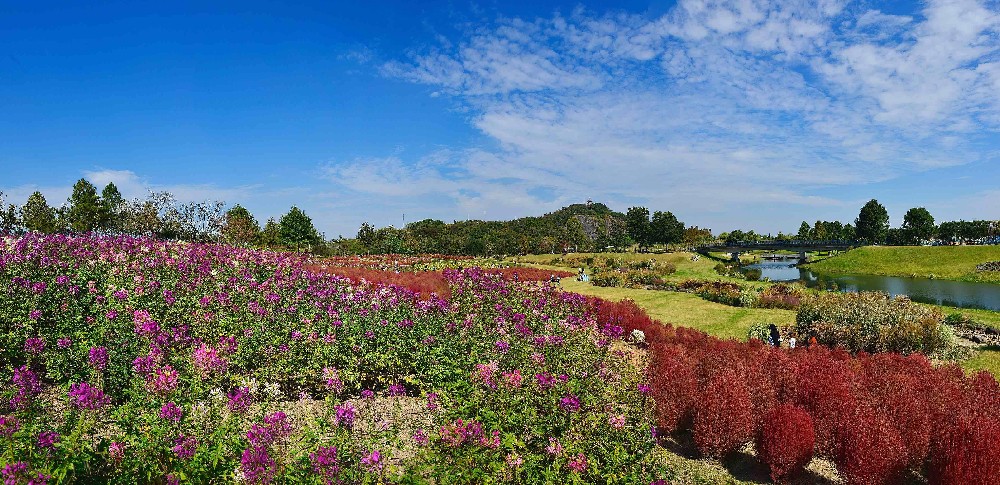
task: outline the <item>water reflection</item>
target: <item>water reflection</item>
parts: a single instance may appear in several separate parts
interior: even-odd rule
[[[836,288],[842,291],[882,291],[894,296],[905,295],[915,301],[964,308],[976,308],[1000,311],[1000,284],[961,282],[920,278],[909,278],[869,275],[821,275],[805,269],[797,268],[793,259],[782,261],[767,261],[746,267],[760,269],[763,277],[775,281],[799,281],[810,287],[821,288]]]

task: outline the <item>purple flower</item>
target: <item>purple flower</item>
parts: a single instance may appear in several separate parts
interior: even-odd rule
[[[168,365],[166,365],[155,370],[155,372],[149,375],[146,380],[147,388],[152,392],[160,396],[166,396],[176,390],[178,383],[178,372]]]
[[[17,485],[26,474],[28,466],[27,463],[21,462],[14,462],[5,465],[0,474],[3,477],[5,485]]]
[[[228,363],[226,359],[221,356],[217,350],[203,343],[194,351],[193,356],[194,367],[203,379],[213,374],[220,373],[224,373],[228,367]]]
[[[581,404],[580,399],[576,396],[572,394],[566,394],[560,401],[559,406],[564,410],[571,413],[576,412],[580,410]]]
[[[108,362],[108,353],[106,347],[92,347],[89,351],[89,356],[88,363],[98,371],[104,371]]]
[[[59,338],[57,341],[57,348],[61,349],[65,349],[72,345],[72,340],[68,338],[62,337],[64,338]]]
[[[500,353],[505,354],[509,351],[510,347],[509,343],[505,341],[497,341],[496,343],[495,341],[495,346]]]
[[[551,374],[547,373],[539,373],[535,375],[538,386],[542,389],[549,389],[555,385],[555,378]]]
[[[8,439],[12,437],[16,432],[20,430],[21,426],[19,421],[16,417],[12,416],[0,415],[0,435]]]
[[[581,473],[585,472],[588,467],[588,461],[586,456],[582,453],[578,453],[576,458],[572,459],[567,463],[567,467],[572,471],[577,473]]]
[[[419,429],[413,433],[413,439],[416,444],[420,446],[427,446],[429,443],[429,439],[427,433],[423,429]]]
[[[432,411],[438,408],[437,400],[439,396],[435,393],[432,392],[427,394],[427,409]]]
[[[287,420],[285,413],[279,411],[265,416],[263,425],[259,424],[253,424],[247,434],[248,441],[255,447],[265,447],[271,444],[284,439],[290,436],[292,430],[291,425]]]
[[[550,455],[557,456],[563,453],[563,448],[561,444],[558,439],[551,437],[549,439],[549,445],[545,449],[546,453]]]
[[[370,398],[374,397],[374,392],[369,389],[365,389],[361,391],[361,397],[364,398]]]
[[[33,320],[37,320],[41,318],[42,314],[42,312],[41,311],[36,309],[37,310],[32,310],[29,314],[29,319]]]
[[[637,385],[637,387],[638,391],[643,394],[648,394],[651,392],[651,388],[648,384],[642,383],[641,383]]]
[[[101,389],[92,386],[86,382],[71,384],[68,394],[71,399],[71,404],[78,409],[97,410],[109,404],[110,400]]]
[[[190,460],[195,454],[197,450],[198,444],[197,440],[193,437],[186,436],[183,433],[173,440],[174,445],[172,450],[178,458],[184,461]]]
[[[276,472],[275,467],[275,463],[269,454],[267,448],[263,446],[254,446],[245,449],[242,455],[240,470],[247,482],[266,484],[271,482],[274,478]]]
[[[16,409],[23,409],[27,408],[29,404],[40,392],[41,388],[38,376],[26,366],[22,366],[14,370],[12,381],[17,390],[14,396],[10,401],[11,406]]]
[[[356,408],[350,402],[346,402],[343,404],[335,407],[335,423],[349,429],[352,428],[356,415]]]
[[[25,351],[33,355],[38,355],[42,353],[46,345],[44,339],[37,337],[29,338],[25,339],[24,347]]]
[[[38,434],[37,441],[38,447],[42,449],[53,449],[56,443],[60,442],[60,438],[59,434],[53,431],[43,431]]]
[[[404,385],[400,383],[394,383],[388,387],[390,397],[391,396],[400,396],[404,395],[406,390]]]
[[[361,463],[367,467],[370,472],[375,473],[381,472],[384,467],[381,454],[378,450],[374,450],[361,458]]]
[[[229,392],[227,395],[228,399],[227,406],[229,410],[237,414],[241,414],[247,410],[251,403],[250,389],[247,387],[237,387]]]
[[[337,449],[334,445],[329,447],[319,447],[315,452],[310,454],[310,460],[312,464],[314,473],[323,478],[326,482],[331,483],[340,472],[340,467],[337,455]]]
[[[159,413],[159,418],[176,423],[180,422],[184,413],[181,408],[172,401],[163,404]]]
[[[125,448],[123,444],[119,442],[113,442],[109,444],[108,453],[110,459],[111,457],[111,461],[116,464],[120,463],[124,457],[124,450]]]

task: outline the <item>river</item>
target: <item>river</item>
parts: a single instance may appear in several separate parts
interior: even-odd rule
[[[826,275],[815,273],[810,270],[796,267],[794,259],[783,261],[768,261],[743,267],[761,270],[762,278],[767,278],[773,281],[798,281],[810,287],[823,288],[831,288],[834,283],[839,290],[852,292],[865,291],[881,291],[894,296],[905,295],[915,301],[961,308],[974,308],[1000,311],[1000,284],[981,283],[871,275]]]

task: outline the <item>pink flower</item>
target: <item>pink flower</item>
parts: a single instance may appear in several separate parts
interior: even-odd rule
[[[147,389],[156,394],[162,397],[168,395],[177,389],[178,381],[178,372],[168,365],[165,365],[157,369],[146,378]]]
[[[568,412],[573,413],[579,411],[581,407],[581,403],[580,399],[576,396],[572,394],[566,394],[560,401],[559,406],[564,410]]]
[[[504,379],[507,385],[512,388],[520,388],[522,384],[523,378],[520,369],[515,369],[513,372],[504,372]]]
[[[588,467],[588,461],[586,456],[582,453],[578,453],[576,458],[572,459],[567,463],[567,467],[572,471],[577,473],[581,473],[585,472]]]
[[[70,389],[68,394],[71,399],[71,404],[78,409],[95,410],[99,409],[107,405],[110,401],[101,389],[92,386],[86,382],[71,384]]]
[[[432,411],[437,409],[438,407],[437,401],[438,397],[437,393],[432,392],[427,394],[427,409]]]
[[[88,359],[88,363],[98,371],[104,371],[108,362],[108,353],[106,348],[102,347],[93,347],[89,350]]]
[[[217,373],[224,373],[228,367],[228,361],[220,355],[216,349],[203,343],[197,347],[193,353],[193,363],[195,368],[203,379]]]
[[[172,401],[164,404],[159,413],[159,418],[176,423],[180,422],[183,415],[183,410]]]
[[[496,384],[493,379],[494,375],[498,370],[499,365],[497,361],[493,360],[486,364],[476,364],[476,371],[473,375],[473,379],[492,389],[496,389]]]
[[[608,421],[609,425],[616,429],[621,429],[625,426],[626,419],[624,415],[618,414],[620,415],[615,415],[609,416]]]
[[[25,339],[24,347],[25,351],[33,355],[39,355],[43,352],[46,345],[44,339],[37,337],[29,338]]]
[[[380,473],[384,467],[381,454],[378,450],[374,450],[361,458],[361,463],[366,466],[371,473]]]

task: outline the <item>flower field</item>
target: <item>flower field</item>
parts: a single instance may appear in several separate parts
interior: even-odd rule
[[[653,459],[652,404],[645,391],[641,361],[620,339],[621,329],[599,327],[585,299],[536,282],[513,285],[480,270],[446,271],[452,299],[422,298],[400,286],[378,286],[306,269],[310,262],[299,256],[216,246],[161,242],[143,239],[29,235],[0,245],[0,380],[0,445],[5,483],[165,483],[229,481],[252,483],[492,483],[518,481],[649,483],[663,474]]]
[[[776,481],[793,480],[814,456],[829,459],[848,484],[898,483],[916,477],[943,484],[1000,483],[1000,465],[993,459],[1000,450],[1000,388],[989,374],[966,376],[955,366],[935,366],[923,355],[857,354],[823,348],[775,349],[756,342],[725,341],[655,321],[630,302],[612,303],[568,293],[542,281],[548,274],[474,268],[403,274],[351,262],[352,269],[291,254],[144,239],[29,235],[0,242],[0,459],[5,485],[27,483],[664,483],[677,477],[657,459],[657,449],[669,433],[707,457],[724,457],[751,442]]]

